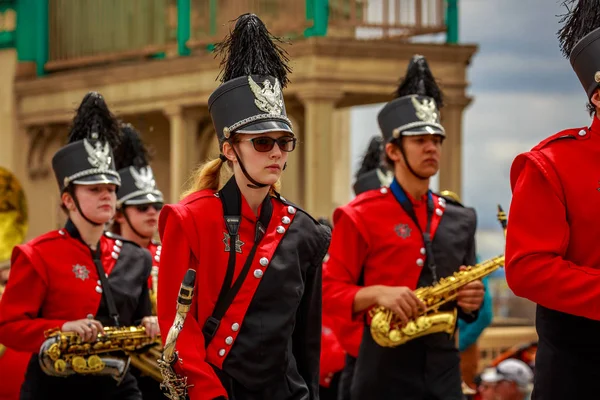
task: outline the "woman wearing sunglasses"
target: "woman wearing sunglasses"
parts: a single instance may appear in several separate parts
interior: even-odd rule
[[[152,275],[148,282],[149,287],[153,295],[155,295],[157,282],[158,269],[160,261],[161,247],[158,241],[154,240],[158,227],[158,217],[164,203],[162,192],[157,187],[153,172],[149,164],[149,152],[143,143],[139,134],[131,124],[121,124],[122,142],[116,151],[116,164],[122,183],[117,194],[117,211],[112,228],[112,232],[134,242],[150,251],[153,261]]]
[[[0,303],[0,342],[16,350],[32,353],[20,394],[20,399],[142,399],[136,380],[126,368],[117,375],[109,368],[102,368],[98,375],[85,374],[81,363],[66,368],[66,377],[62,376],[59,364],[38,356],[47,331],[58,330],[64,333],[76,333],[84,342],[95,342],[107,326],[129,326],[144,325],[149,336],[157,333],[152,321],[147,281],[151,270],[150,254],[134,243],[121,238],[117,239],[104,234],[105,225],[114,217],[116,202],[116,191],[121,182],[115,167],[112,148],[119,139],[118,125],[99,93],[89,93],[84,97],[73,122],[68,143],[53,156],[52,165],[61,192],[61,205],[68,218],[64,228],[49,232],[13,249],[11,263],[11,275]]]
[[[228,39],[217,47],[225,55],[222,83],[209,98],[209,109],[220,145],[220,157],[205,164],[194,176],[192,187],[178,204],[165,206],[159,219],[159,230],[163,244],[162,267],[159,273],[158,314],[162,330],[167,331],[173,323],[180,285],[187,269],[197,270],[195,295],[176,346],[180,358],[175,367],[178,373],[187,377],[189,400],[221,399],[276,400],[318,398],[321,319],[321,264],[329,244],[330,230],[278,195],[276,188],[291,151],[295,149],[296,139],[286,114],[281,89],[288,81],[285,53],[274,44],[264,24],[254,15],[246,14],[239,17]],[[225,164],[234,174],[227,182],[221,182],[220,174]]]
[[[158,190],[152,170],[149,164],[149,153],[136,129],[130,124],[121,124],[121,130],[122,136],[120,145],[115,152],[115,161],[121,181],[121,185],[117,193],[117,209],[111,231],[149,251],[152,257],[152,271],[148,283],[153,314],[156,314],[156,300],[161,248],[159,242],[153,239],[158,229],[158,217],[164,201],[162,193]],[[137,363],[132,362],[132,372],[136,379],[144,400],[160,400],[164,399],[159,382],[137,367]],[[157,317],[153,316],[151,320],[153,333],[160,334]],[[147,368],[153,369],[154,365],[146,365]],[[137,359],[143,364],[145,359]]]

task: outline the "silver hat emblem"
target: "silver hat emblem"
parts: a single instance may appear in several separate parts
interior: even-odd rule
[[[253,80],[251,76],[248,76],[249,85],[255,97],[255,105],[262,111],[269,114],[281,115],[284,105],[281,93],[281,86],[277,78],[275,79],[275,83],[273,87],[268,79],[266,79],[262,82],[263,88]]]
[[[139,170],[132,166],[130,168],[130,172],[134,180],[135,186],[140,190],[149,192],[155,190],[156,184],[151,167],[149,166],[143,167],[139,169]]]
[[[413,105],[415,109],[415,113],[416,117],[423,121],[427,123],[438,123],[438,112],[436,104],[433,99],[424,99],[422,103],[418,100],[416,96],[411,97]]]
[[[108,142],[104,142],[104,147],[100,141],[96,141],[94,145],[93,145],[86,139],[83,140],[85,149],[88,155],[88,159],[87,159],[91,166],[100,170],[108,170],[111,164],[112,158],[110,154],[111,149]]]

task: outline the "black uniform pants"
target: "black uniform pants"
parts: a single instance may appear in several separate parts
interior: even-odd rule
[[[593,399],[599,398],[598,385],[600,381],[600,353],[596,350],[580,353],[557,348],[542,340],[538,344],[536,359],[534,379],[534,389],[531,400]]]
[[[462,400],[461,378],[459,354],[452,339],[445,333],[432,334],[393,348],[384,348],[374,342],[368,327],[366,327],[357,360],[351,390],[351,400]]]
[[[352,356],[347,354],[346,356],[344,369],[342,370],[338,386],[338,393],[337,400],[351,400],[351,389],[355,366],[356,362],[356,358]]]
[[[142,395],[138,388],[136,380],[132,374],[128,371],[119,385],[113,378],[108,376],[74,375],[65,378],[46,375],[40,368],[37,355],[33,355],[29,363],[24,382],[21,388],[20,400],[79,400],[83,399],[90,400],[142,400]]]

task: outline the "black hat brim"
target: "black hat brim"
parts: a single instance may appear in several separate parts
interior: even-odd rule
[[[406,130],[400,133],[403,136],[412,136],[431,135],[435,135],[446,136],[445,131],[436,126],[430,125],[425,125]]]
[[[92,174],[94,175],[89,175],[76,179],[71,182],[72,184],[83,185],[109,184],[113,184],[117,186],[121,185],[120,177],[109,174]]]
[[[153,204],[159,203],[164,205],[164,199],[161,192],[157,192],[155,193],[147,193],[139,195],[129,199],[125,200],[122,204],[126,206],[130,205]]]
[[[244,126],[233,133],[252,134],[259,134],[273,132],[287,132],[294,135],[292,128],[285,122],[280,120],[268,120],[254,123]]]

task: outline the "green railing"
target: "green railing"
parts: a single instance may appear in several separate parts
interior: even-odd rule
[[[0,5],[9,3],[16,8],[17,20],[16,32],[11,33],[9,44],[16,44],[20,61],[36,62],[38,75],[62,69],[77,68],[89,65],[152,57],[186,56],[194,51],[204,51],[223,38],[232,27],[234,18],[245,12],[253,12],[260,16],[274,34],[293,40],[305,37],[330,35],[359,38],[405,38],[419,35],[446,32],[447,43],[458,43],[458,0],[220,0],[0,0]]]

